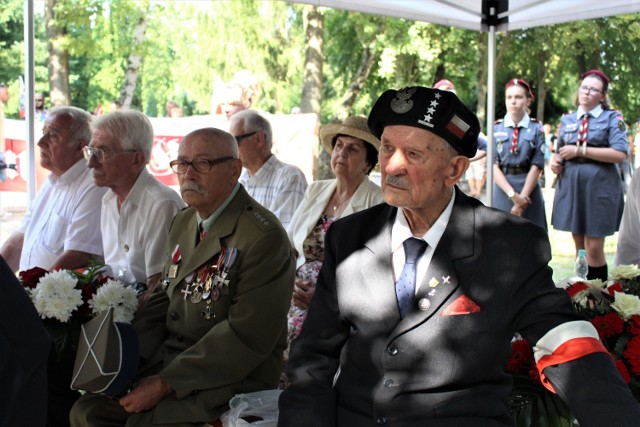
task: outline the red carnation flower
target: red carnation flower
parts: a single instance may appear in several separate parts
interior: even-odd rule
[[[35,267],[24,271],[19,272],[19,277],[23,287],[27,288],[32,289],[36,287],[39,281],[44,275],[48,273],[48,271],[43,269],[39,267]]]
[[[631,371],[634,375],[640,375],[640,336],[636,336],[627,342],[627,345],[623,353],[623,356],[628,363],[630,367]]]
[[[630,317],[630,318],[627,322],[628,327],[628,331],[633,335],[640,335],[640,315],[634,315]]]
[[[512,352],[508,362],[505,368],[506,371],[512,373],[516,373],[523,367],[527,364],[531,362],[533,355],[532,350],[529,344],[526,340],[519,339],[512,342]]]
[[[629,372],[626,366],[622,360],[615,360],[615,365],[618,370],[620,373],[623,379],[626,384],[629,384],[631,380],[631,377]]]
[[[540,374],[537,368],[536,364],[532,364],[532,365],[529,371],[529,377],[532,381],[535,384],[542,385],[542,382],[540,378]]]
[[[624,329],[624,322],[622,318],[615,312],[611,312],[601,316],[595,316],[591,321],[595,327],[598,333],[601,338],[606,338],[610,337],[615,336],[622,333]]]

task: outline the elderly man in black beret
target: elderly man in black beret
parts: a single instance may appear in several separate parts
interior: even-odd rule
[[[287,370],[292,385],[281,394],[279,427],[382,426],[512,426],[506,403],[511,389],[511,377],[503,370],[511,352],[510,341],[517,331],[534,347],[538,370],[544,385],[561,396],[570,406],[582,426],[633,426],[640,420],[640,406],[635,402],[590,323],[574,314],[565,291],[555,288],[548,263],[552,255],[546,232],[526,220],[485,207],[482,203],[463,194],[456,186],[476,151],[479,122],[452,92],[420,87],[386,91],[375,104],[368,119],[369,129],[381,139],[380,162],[385,203],[334,222],[326,235],[325,258],[303,330],[293,346]]]

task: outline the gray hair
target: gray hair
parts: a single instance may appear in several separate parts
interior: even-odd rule
[[[69,131],[71,140],[68,145],[72,146],[78,144],[82,141],[84,141],[85,145],[89,143],[92,135],[91,124],[93,116],[84,110],[71,106],[60,106],[58,107],[54,107],[49,110],[49,115],[61,115],[69,117],[71,120],[71,125]]]
[[[144,153],[146,163],[148,163],[153,145],[154,137],[153,128],[148,118],[142,113],[138,111],[124,108],[116,110],[94,120],[92,127],[93,132],[99,131],[104,132],[121,142],[123,149],[138,150]]]
[[[265,133],[265,141],[270,150],[272,147],[272,129],[269,121],[255,110],[244,110],[234,114],[231,118],[231,122],[234,123],[238,121],[242,121],[244,129],[244,132],[248,133],[252,132],[261,131]]]

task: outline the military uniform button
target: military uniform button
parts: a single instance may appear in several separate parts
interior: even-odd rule
[[[425,311],[429,310],[431,305],[431,301],[430,300],[426,298],[423,298],[418,301],[418,306],[420,310]]]
[[[378,417],[376,421],[378,425],[383,425],[387,424],[388,421],[387,418],[383,417]]]
[[[399,351],[397,347],[393,346],[392,346],[388,348],[387,351],[389,355],[393,356],[397,355]]]
[[[383,384],[385,388],[389,388],[393,386],[394,383],[392,379],[386,379]]]
[[[171,320],[176,321],[180,318],[179,317],[178,313],[174,312],[171,312],[170,315]]]

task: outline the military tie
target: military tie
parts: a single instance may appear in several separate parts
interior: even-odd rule
[[[396,293],[401,317],[405,316],[415,295],[416,279],[416,261],[425,251],[428,245],[424,240],[418,239],[412,237],[403,242],[405,257],[405,263],[401,274],[396,286]]]
[[[198,232],[199,230],[198,239],[198,243],[203,240],[206,236],[207,232],[204,228],[202,222],[200,222],[198,226]]]
[[[518,148],[519,131],[519,127],[515,126],[513,130],[510,149],[511,154],[517,154]]]

